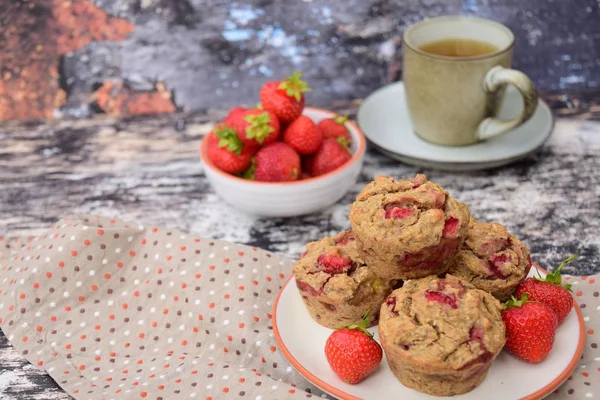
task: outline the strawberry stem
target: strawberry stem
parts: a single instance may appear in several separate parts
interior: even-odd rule
[[[549,283],[565,287],[567,290],[571,290],[571,284],[562,285],[562,277],[561,272],[564,267],[570,262],[574,260],[580,256],[578,255],[571,255],[564,260],[555,271],[547,273],[546,278],[539,277],[539,270],[536,280],[543,282]]]
[[[251,163],[250,167],[240,175],[241,178],[249,180],[255,180],[256,161],[256,157],[252,157]]]
[[[226,146],[228,151],[239,155],[243,149],[243,143],[237,135],[236,131],[226,125],[222,124],[215,129],[214,132],[219,139],[218,147],[222,148]]]
[[[279,84],[278,89],[284,90],[288,96],[295,98],[297,102],[301,101],[302,93],[312,91],[305,81],[301,80],[302,73],[297,71],[296,71],[284,80]]]
[[[348,115],[339,115],[333,118],[334,122],[338,124],[343,125],[346,123],[348,119]]]
[[[519,300],[513,296],[510,297],[512,298],[503,304],[503,309],[506,309],[514,307],[522,307],[528,300],[529,294],[527,293],[522,293]]]
[[[351,324],[345,325],[335,328],[336,330],[343,329],[349,329],[358,330],[370,337],[373,337],[373,334],[367,330],[367,326],[369,322],[370,318],[369,318],[371,311],[372,310],[368,310],[359,324]]]
[[[276,129],[271,125],[271,118],[267,112],[262,113],[249,115],[245,117],[245,121],[251,124],[245,129],[246,137],[249,139],[255,139],[259,144],[263,144],[264,140]]]

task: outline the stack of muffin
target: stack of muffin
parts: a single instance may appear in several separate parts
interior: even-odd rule
[[[404,181],[381,176],[366,186],[351,206],[349,217],[352,229],[307,245],[307,249],[294,268],[297,287],[312,318],[321,325],[331,328],[358,323],[368,311],[371,325],[379,324],[379,336],[390,367],[397,378],[407,386],[433,395],[454,395],[470,391],[484,379],[492,362],[503,348],[505,341],[505,328],[501,318],[501,301],[507,300],[527,276],[531,265],[528,248],[498,223],[481,223],[472,218],[466,205],[455,200],[440,186],[427,180],[423,174]]]

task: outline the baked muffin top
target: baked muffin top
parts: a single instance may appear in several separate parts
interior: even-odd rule
[[[416,253],[423,249],[439,244],[443,236],[454,237],[465,237],[470,217],[467,206],[454,200],[441,186],[427,180],[426,175],[418,174],[413,179],[397,180],[391,177],[380,176],[366,186],[351,206],[349,216],[354,232],[364,242],[375,242],[387,248],[398,249],[407,253]]]
[[[379,328],[379,335],[388,343],[393,343],[402,354],[421,367],[442,370],[463,370],[475,365],[489,362],[500,352],[505,343],[505,327],[501,318],[501,303],[488,293],[478,289],[467,282],[448,274],[444,279],[432,276],[421,279],[408,281],[402,288],[396,290],[386,299],[381,309]]]
[[[396,282],[383,280],[377,277],[360,259],[355,237],[352,231],[348,230],[333,237],[327,237],[317,242],[308,243],[306,251],[296,263],[293,271],[298,288],[302,291],[315,296],[322,295],[328,297],[331,301],[347,302],[351,304],[359,304],[367,297],[390,289]]]
[[[467,237],[461,249],[452,263],[449,271],[472,282],[476,286],[481,287],[482,281],[489,280],[496,281],[501,280],[515,283],[525,279],[531,266],[530,252],[528,248],[502,225],[498,223],[491,223],[479,222],[473,219],[470,224]]]

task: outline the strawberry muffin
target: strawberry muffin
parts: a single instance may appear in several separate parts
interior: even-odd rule
[[[440,396],[450,396],[469,392],[483,381],[492,363],[505,344],[505,327],[501,317],[501,304],[493,296],[454,276],[448,274],[444,279],[433,276],[408,282],[400,289],[395,290],[386,300],[381,308],[379,327],[379,337],[390,367],[397,379],[406,386],[430,394]]]
[[[532,264],[529,249],[518,239],[507,231],[505,227],[497,223],[485,223],[472,220],[470,224],[466,240],[458,254],[452,261],[448,272],[472,283],[475,287],[487,291],[501,301],[507,301],[515,291],[518,285],[526,279]]]
[[[327,237],[320,241],[309,243],[306,251],[296,264],[293,271],[300,294],[312,318],[318,323],[326,327],[333,328],[348,324],[359,324],[366,312],[370,310],[370,317],[369,326],[376,325],[378,318],[380,305],[393,289],[396,282],[379,278],[362,262],[356,244],[356,240],[352,231],[345,231],[333,237]]]
[[[445,272],[449,266],[449,262],[459,251],[467,234],[470,216],[467,206],[455,200],[441,186],[429,181],[424,175],[418,174],[415,178],[403,180],[380,176],[366,186],[351,206],[349,216],[351,224],[363,253],[362,258],[377,275],[385,279],[412,279]]]

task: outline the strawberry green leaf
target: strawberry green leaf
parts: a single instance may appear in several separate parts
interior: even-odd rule
[[[333,121],[338,124],[343,125],[347,122],[348,118],[348,115],[339,115],[335,117],[334,116]]]
[[[221,125],[215,129],[214,133],[219,139],[218,147],[222,148],[226,147],[228,151],[239,155],[243,149],[244,145],[237,135],[236,131],[229,127],[225,125]]]
[[[574,260],[580,256],[578,255],[571,255],[564,260],[556,270],[547,274],[545,278],[539,276],[539,271],[536,280],[543,282],[549,283],[565,287],[568,290],[570,290],[572,285],[568,284],[562,285],[562,277],[561,272],[564,267],[570,262]]]
[[[529,295],[528,293],[522,293],[519,300],[513,295],[510,300],[509,300],[503,304],[503,309],[506,309],[514,307],[521,307],[527,302]]]
[[[349,147],[350,147],[350,143],[347,139],[347,138],[343,136],[340,136],[336,138],[336,141],[341,145],[349,152],[351,153]]]
[[[291,75],[279,84],[278,88],[285,91],[287,95],[296,99],[296,101],[301,101],[302,93],[312,91],[305,81],[301,80],[302,73],[296,71]]]
[[[252,114],[245,117],[245,121],[251,124],[245,129],[246,137],[249,139],[255,139],[259,144],[263,144],[264,140],[276,129],[271,125],[271,118],[268,112],[257,114]]]
[[[360,331],[369,337],[373,337],[373,334],[367,330],[367,326],[369,322],[369,317],[371,310],[368,310],[359,324],[351,324],[345,325],[335,328],[336,330],[343,329],[349,329],[358,330]]]
[[[249,180],[255,180],[256,160],[255,156],[254,158],[253,156],[250,167],[240,175],[241,178]]]

